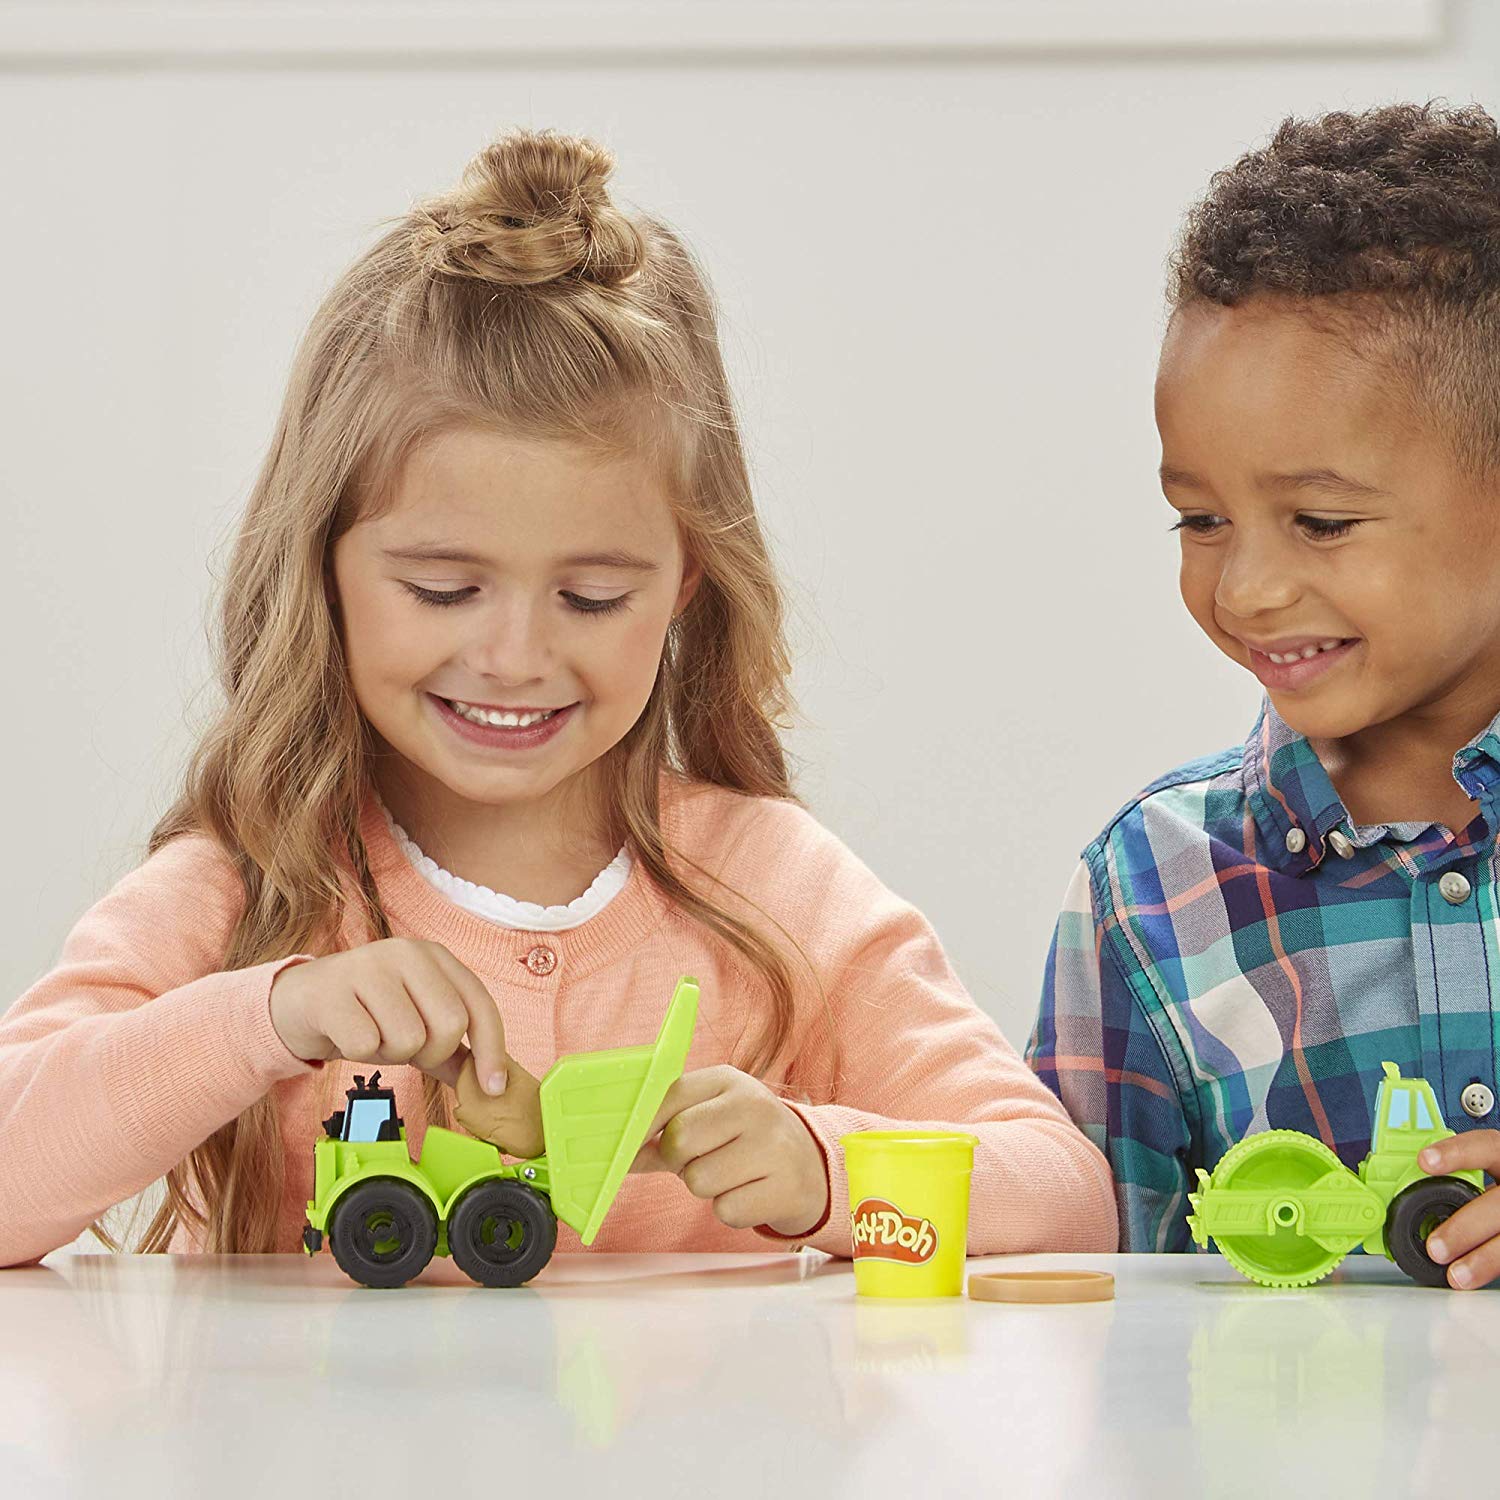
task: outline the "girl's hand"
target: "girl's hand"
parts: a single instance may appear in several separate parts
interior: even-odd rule
[[[1478,1288],[1500,1275],[1500,1193],[1493,1186],[1442,1222],[1427,1241],[1426,1248],[1431,1260],[1448,1266],[1448,1284],[1460,1289]],[[1457,1134],[1421,1151],[1418,1164],[1431,1175],[1447,1175],[1459,1169],[1482,1169],[1493,1177],[1500,1173],[1500,1130],[1478,1130]]]
[[[822,1152],[800,1118],[763,1084],[738,1069],[725,1065],[684,1074],[668,1091],[630,1171],[639,1172],[668,1171],[680,1176],[693,1195],[710,1200],[717,1219],[732,1228],[768,1227],[777,1233],[796,1237],[821,1221],[828,1203],[828,1180]]]
[[[269,994],[272,1025],[289,1051],[305,1061],[340,1057],[353,1061],[395,1064],[410,1063],[454,1086],[471,1049],[462,1044],[467,1032],[479,1078],[490,1095],[504,1091],[507,1059],[500,1011],[481,981],[440,943],[394,937],[284,968],[276,975]]]

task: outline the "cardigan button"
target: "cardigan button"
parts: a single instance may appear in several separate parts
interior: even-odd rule
[[[557,966],[557,954],[552,948],[540,944],[531,948],[520,960],[532,974],[543,977],[552,973]]]

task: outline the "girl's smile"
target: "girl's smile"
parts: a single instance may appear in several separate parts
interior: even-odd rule
[[[511,709],[481,711],[478,706],[464,704],[460,710],[457,700],[448,700],[428,692],[425,696],[435,708],[438,719],[460,740],[484,749],[515,752],[537,748],[554,739],[573,718],[581,706],[577,702],[555,710]]]

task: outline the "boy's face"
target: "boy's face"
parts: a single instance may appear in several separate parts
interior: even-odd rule
[[[1409,714],[1484,722],[1500,708],[1500,559],[1493,522],[1500,499],[1460,471],[1446,441],[1377,361],[1361,359],[1284,299],[1260,298],[1232,308],[1192,303],[1174,314],[1163,346],[1155,391],[1164,494],[1181,516],[1181,594],[1196,622],[1224,653],[1257,676],[1288,725],[1312,738],[1336,739]]]
[[[668,625],[693,592],[698,570],[687,565],[668,499],[650,468],[628,457],[607,457],[565,443],[522,440],[464,428],[432,438],[407,464],[388,512],[356,524],[334,544],[333,565],[352,689],[371,727],[427,789],[481,805],[542,799],[591,765],[624,736],[643,711],[654,683]],[[523,722],[471,728],[444,700],[516,714]],[[430,546],[471,553],[470,562],[396,555]],[[551,717],[531,725],[523,721],[543,710]]]

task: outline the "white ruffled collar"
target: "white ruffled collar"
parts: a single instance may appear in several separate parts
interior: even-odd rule
[[[626,885],[633,863],[627,847],[622,847],[611,862],[596,876],[585,892],[565,905],[544,906],[520,900],[457,876],[423,853],[394,819],[377,792],[376,799],[397,845],[424,879],[453,902],[482,917],[510,928],[532,931],[558,931],[578,926],[601,911]]]

